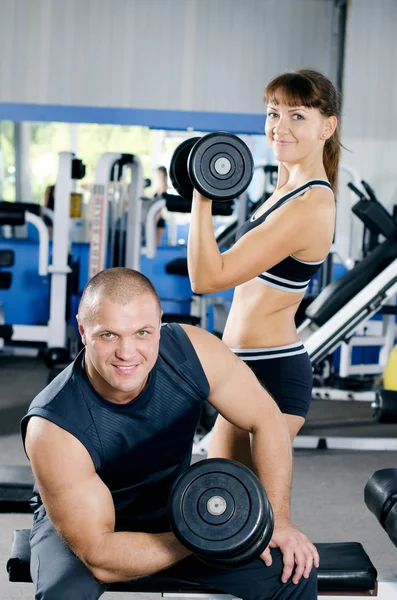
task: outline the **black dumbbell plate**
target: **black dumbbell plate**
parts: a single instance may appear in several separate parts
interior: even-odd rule
[[[204,196],[210,199],[221,201],[226,201],[236,198],[246,190],[252,180],[254,167],[252,156],[248,147],[239,137],[228,133],[219,132],[208,134],[199,139],[190,153],[187,167],[188,175],[194,187]]]
[[[193,137],[182,142],[175,150],[171,159],[169,175],[172,184],[177,193],[182,197],[188,200],[192,200],[193,190],[193,185],[189,177],[187,167],[188,159],[191,149],[200,138],[198,137]]]
[[[272,532],[272,517],[270,505],[262,485],[255,475],[246,467],[234,461],[223,459],[209,459],[194,464],[178,478],[171,491],[169,502],[169,516],[171,527],[179,541],[194,552],[198,557],[211,564],[226,562],[231,558],[233,564],[240,564],[239,556],[246,562],[256,555],[260,554],[269,542]]]

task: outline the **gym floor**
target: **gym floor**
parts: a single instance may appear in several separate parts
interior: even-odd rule
[[[364,504],[363,493],[365,483],[375,470],[397,466],[397,452],[370,451],[305,450],[297,449],[295,453],[294,475],[292,495],[292,520],[315,542],[357,541],[362,543],[379,573],[396,569],[396,549]],[[27,465],[19,433],[19,422],[34,396],[45,386],[48,370],[40,359],[34,358],[0,356],[0,465]],[[331,435],[363,437],[384,437],[397,439],[397,426],[392,425],[382,426],[372,423],[370,406],[360,403],[314,401],[303,435]],[[31,584],[10,584],[7,579],[6,566],[13,530],[31,527],[31,516],[27,514],[4,514],[0,515],[0,597],[9,600],[25,600],[33,598],[33,588]],[[132,595],[121,593],[106,593],[104,599],[127,600]],[[142,596],[142,600],[156,596],[151,594]]]

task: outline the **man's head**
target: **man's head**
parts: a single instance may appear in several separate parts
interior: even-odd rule
[[[156,192],[159,196],[160,195],[164,193],[167,192],[168,186],[168,177],[167,170],[165,166],[159,166],[156,171],[155,176],[155,186]]]
[[[77,318],[80,333],[86,349],[85,362],[87,373],[96,390],[107,399],[119,403],[128,402],[137,396],[145,387],[148,375],[157,360],[161,325],[161,307],[159,297],[151,282],[142,274],[131,269],[119,267],[102,271],[91,279],[84,290],[79,306]]]

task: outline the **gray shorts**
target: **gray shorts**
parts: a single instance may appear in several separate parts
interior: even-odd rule
[[[317,600],[317,574],[315,568],[307,580],[302,579],[296,586],[289,581],[283,585],[280,580],[282,569],[282,558],[279,550],[272,550],[273,565],[267,568],[262,561],[257,558],[243,568],[219,569],[208,566],[193,556],[188,557],[172,567],[161,572],[161,579],[178,587],[189,581],[201,586],[216,589],[239,598],[250,600]],[[34,583],[36,600],[96,600],[105,592],[108,586],[98,581],[87,568],[73,553],[57,533],[42,507],[36,510],[30,539],[31,553],[31,575]],[[141,581],[150,580],[154,575]]]

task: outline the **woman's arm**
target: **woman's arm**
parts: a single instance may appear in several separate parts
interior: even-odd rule
[[[221,254],[215,240],[212,224],[211,201],[201,196],[198,192],[194,190],[191,221],[188,244],[188,266],[192,290],[197,293],[211,293],[231,288],[246,282],[274,266],[291,254],[295,254],[307,248],[308,243],[314,236],[318,239],[322,236],[328,238],[328,218],[324,204],[329,204],[329,191],[316,188],[306,193],[305,200],[299,198],[285,204],[272,213],[264,223],[256,227],[240,238],[232,248]],[[327,253],[326,244],[324,244],[324,253]],[[315,193],[315,202],[311,201]]]

